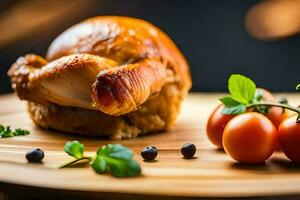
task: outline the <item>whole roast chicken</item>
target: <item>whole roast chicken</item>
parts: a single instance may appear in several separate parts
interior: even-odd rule
[[[132,138],[140,134],[152,133],[169,129],[174,123],[179,112],[180,105],[191,86],[191,79],[188,65],[184,57],[170,38],[156,27],[145,21],[133,18],[114,16],[101,16],[88,19],[69,28],[55,39],[49,47],[46,58],[33,54],[29,54],[19,58],[11,67],[8,72],[13,88],[20,99],[28,101],[28,112],[34,122],[41,127],[54,129],[70,133],[95,136],[108,136],[113,139]]]

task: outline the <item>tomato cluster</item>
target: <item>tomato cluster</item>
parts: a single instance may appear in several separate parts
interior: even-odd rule
[[[263,162],[270,157],[278,145],[290,160],[300,163],[300,123],[297,123],[297,115],[291,116],[291,113],[278,107],[270,107],[267,114],[264,115],[256,112],[252,109],[248,109],[246,113],[235,115],[231,115],[223,114],[222,111],[225,105],[221,104],[214,109],[208,120],[206,129],[207,131],[207,135],[210,141],[219,148],[224,148],[225,152],[235,160],[244,163],[254,164]],[[274,96],[269,92],[263,89],[258,89],[263,91],[263,100],[269,102],[275,102]]]

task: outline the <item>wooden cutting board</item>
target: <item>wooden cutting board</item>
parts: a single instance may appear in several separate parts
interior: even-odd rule
[[[201,94],[190,94],[184,103],[177,123],[173,130],[167,133],[156,134],[151,136],[145,136],[135,139],[119,141],[100,140],[99,138],[93,138],[77,137],[59,132],[41,129],[34,125],[27,115],[25,103],[20,101],[13,95],[5,95],[0,97],[0,124],[10,125],[14,128],[21,127],[31,131],[31,135],[0,139],[0,190],[22,193],[28,192],[32,195],[36,193],[43,196],[48,196],[52,194],[75,194],[85,196],[97,196],[115,198],[147,197],[150,199],[154,196],[162,198],[179,197],[227,197],[300,195],[300,167],[289,162],[280,152],[276,152],[264,165],[243,165],[235,162],[223,152],[214,148],[206,138],[205,125],[210,112],[218,103],[217,98],[223,94]],[[120,143],[134,150],[136,158],[142,166],[142,177],[120,179],[105,175],[97,175],[88,166],[66,169],[57,169],[56,167],[63,162],[70,159],[63,151],[64,142],[75,139],[85,143],[87,154],[95,152],[99,146],[109,143]],[[39,147],[45,151],[44,164],[27,164],[25,157],[26,151],[34,147]],[[155,162],[143,162],[140,156],[140,150],[147,145],[154,145],[159,148],[159,156]],[[196,158],[191,160],[182,159],[179,148],[186,142],[191,142],[197,145]],[[299,94],[284,94],[295,105],[299,99]]]

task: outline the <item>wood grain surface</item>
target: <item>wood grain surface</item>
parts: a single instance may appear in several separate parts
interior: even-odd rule
[[[37,190],[44,192],[48,190],[70,192],[79,192],[83,195],[91,195],[114,194],[119,198],[120,194],[129,195],[171,197],[222,197],[281,196],[300,195],[300,167],[288,161],[281,152],[276,152],[264,165],[243,165],[235,162],[224,153],[211,145],[206,137],[205,128],[206,121],[211,111],[218,103],[218,99],[222,94],[193,93],[189,95],[183,106],[176,126],[170,132],[140,137],[135,139],[118,141],[111,141],[93,137],[94,138],[79,137],[55,131],[41,129],[34,125],[26,113],[26,104],[20,101],[13,95],[0,96],[0,124],[9,125],[13,128],[24,128],[31,131],[31,135],[0,139],[0,190],[9,189],[19,189],[24,192]],[[97,175],[87,166],[65,169],[57,169],[58,164],[71,159],[63,151],[64,142],[75,139],[85,143],[87,154],[91,154],[96,151],[99,146],[110,143],[120,143],[129,147],[135,152],[135,157],[142,166],[142,177],[120,179],[105,175]],[[45,151],[45,158],[43,164],[28,164],[25,158],[26,151],[34,147],[39,147]],[[144,162],[139,155],[141,149],[148,145],[158,146],[159,154],[155,162]],[[190,160],[182,159],[179,148],[186,142],[193,142],[197,147],[196,157]],[[293,105],[299,103],[299,94],[284,94]]]

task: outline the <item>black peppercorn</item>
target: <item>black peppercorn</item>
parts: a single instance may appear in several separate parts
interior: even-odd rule
[[[26,158],[29,162],[33,162],[38,163],[36,162],[41,162],[44,157],[44,153],[41,149],[37,148],[33,149],[27,152],[26,154]]]
[[[181,152],[185,159],[186,158],[192,158],[194,155],[196,151],[196,147],[195,145],[190,143],[187,143],[183,145],[181,149]]]
[[[141,152],[141,156],[142,156],[144,160],[148,161],[153,160],[157,157],[158,153],[157,148],[154,146],[147,146],[149,147],[145,147]]]

